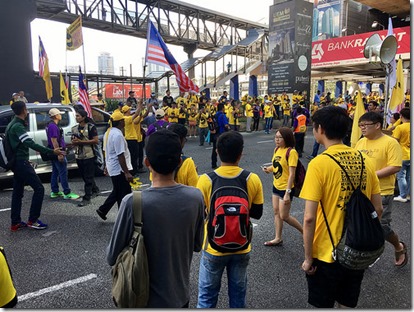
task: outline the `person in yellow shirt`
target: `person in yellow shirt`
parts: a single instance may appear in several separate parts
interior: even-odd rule
[[[187,118],[187,112],[186,103],[185,105],[184,101],[180,101],[182,102],[177,102],[178,104],[179,112],[178,119],[178,123],[184,125],[186,124]]]
[[[405,266],[408,260],[407,246],[401,241],[398,236],[391,227],[392,215],[392,207],[394,194],[396,173],[401,169],[402,159],[402,151],[398,141],[382,132],[382,128],[383,116],[375,112],[367,112],[359,118],[359,126],[364,137],[357,142],[355,148],[366,154],[373,161],[377,175],[379,179],[381,192],[383,210],[383,214],[381,219],[381,223],[384,233],[385,240],[389,242],[394,247],[395,253],[395,266],[400,267]]]
[[[180,113],[180,109],[177,107],[177,103],[176,102],[172,102],[171,107],[167,108],[166,113],[168,117],[168,121],[170,124],[174,123],[178,123],[178,118]]]
[[[279,96],[276,92],[273,98],[273,103],[275,110],[276,117],[279,121],[280,120],[282,115],[281,113],[281,109],[282,99],[280,94]]]
[[[331,230],[333,243],[336,246],[340,240],[345,218],[345,205],[353,193],[351,183],[355,186],[361,185],[361,190],[371,201],[379,217],[382,212],[379,182],[372,162],[369,157],[342,143],[347,131],[348,117],[345,110],[339,107],[329,106],[315,112],[312,117],[313,127],[313,133],[317,142],[325,146],[326,152],[317,156],[309,163],[300,197],[305,200],[305,207],[303,227],[304,259],[301,269],[305,272],[308,286],[308,303],[319,308],[333,308],[336,302],[342,307],[356,307],[360,293],[364,270],[351,270],[335,262],[332,256],[332,245],[322,210],[322,204],[327,218],[327,222]],[[329,154],[345,168],[352,181],[343,176],[342,170],[335,161],[325,154]],[[364,164],[362,169],[361,158]],[[361,179],[361,169],[363,178]]]
[[[197,308],[215,308],[217,303],[223,271],[227,270],[228,287],[229,291],[229,308],[245,308],[246,304],[247,282],[247,267],[249,262],[251,247],[250,242],[246,248],[238,251],[228,252],[221,252],[214,249],[210,242],[211,228],[208,221],[205,222],[204,240],[202,254],[200,261]],[[264,198],[262,184],[258,175],[242,169],[239,165],[243,150],[243,137],[239,132],[233,131],[223,132],[218,138],[217,143],[217,151],[221,160],[221,166],[217,169],[210,173],[201,175],[197,184],[197,188],[201,191],[204,199],[206,216],[210,214],[211,205],[213,192],[218,183],[222,183],[225,185],[240,185],[247,194],[247,204],[249,211],[249,218],[260,219],[262,215]]]
[[[189,133],[189,138],[194,137],[192,136],[196,137],[196,126],[197,122],[196,120],[197,116],[197,112],[195,104],[191,104],[191,106],[189,110],[188,111],[188,115]]]
[[[187,108],[187,104],[188,100],[186,96],[185,98],[185,92],[180,92],[179,96],[175,99],[175,101],[178,105],[179,107],[181,103],[184,103],[184,107]]]
[[[276,132],[275,139],[275,143],[276,147],[272,159],[272,165],[263,168],[264,173],[273,173],[272,203],[274,214],[275,238],[264,243],[265,246],[282,246],[283,242],[282,234],[283,222],[284,221],[302,233],[303,230],[301,225],[296,218],[290,215],[291,202],[293,198],[292,190],[294,187],[295,170],[298,162],[298,153],[294,148],[295,142],[292,130],[287,127],[282,127]]]
[[[135,176],[138,172],[138,139],[136,130],[134,126],[134,119],[140,115],[142,109],[142,105],[140,106],[141,108],[137,108],[134,114],[131,114],[131,106],[125,105],[122,108],[122,112],[124,115],[125,126],[124,131],[124,136],[127,143],[131,158],[131,162],[133,169],[131,174]],[[141,104],[141,99],[140,102]]]
[[[17,304],[18,300],[17,293],[15,288],[13,282],[10,270],[4,254],[3,247],[0,247],[0,308],[13,308]]]
[[[244,107],[246,118],[246,132],[251,132],[251,124],[254,113],[253,115],[253,108],[251,104],[251,101],[247,100],[247,101]]]
[[[283,126],[290,126],[289,122],[291,114],[291,108],[290,101],[291,100],[287,99],[282,102],[283,116]]]
[[[265,105],[263,108],[264,115],[265,121],[265,130],[264,130],[266,134],[270,134],[271,126],[274,114],[274,107],[271,101],[267,100],[265,100]]]
[[[390,118],[390,122],[387,128],[387,130],[392,131],[396,128],[396,126],[401,124],[400,117],[400,115],[397,111],[395,114],[394,112]],[[396,125],[397,121],[399,121],[398,124],[397,123]]]
[[[207,120],[209,116],[206,112],[205,110],[205,106],[203,104],[200,108],[199,112],[197,116],[198,125],[199,131],[199,146],[203,146],[208,133],[208,125]]]
[[[402,165],[400,170],[397,174],[397,179],[400,196],[394,197],[394,201],[404,202],[404,203],[408,201],[410,197],[410,108],[403,108],[400,113],[402,124],[396,127],[394,131],[392,132],[392,136],[397,139],[401,146],[402,150]]]
[[[239,119],[241,117],[240,108],[240,103],[237,102],[239,101],[233,100],[232,99],[231,105],[228,111],[228,114],[229,124],[232,130],[237,131],[239,131],[240,122]]]

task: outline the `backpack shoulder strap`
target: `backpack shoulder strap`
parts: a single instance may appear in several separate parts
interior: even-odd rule
[[[142,226],[142,192],[140,191],[133,191],[133,210],[134,224],[135,228],[141,228]]]
[[[292,147],[289,147],[286,153],[286,157],[287,163],[290,155],[290,153],[292,149]]]
[[[322,154],[327,156],[334,160],[345,174],[347,178],[349,183],[351,184],[353,191],[357,190],[356,189],[351,180],[347,172],[344,168],[340,163],[340,162],[336,160],[333,156],[327,153],[322,153]],[[362,177],[363,168],[364,169],[362,165],[361,175],[361,179]],[[361,156],[362,158],[362,155]],[[361,181],[362,183],[362,180]]]

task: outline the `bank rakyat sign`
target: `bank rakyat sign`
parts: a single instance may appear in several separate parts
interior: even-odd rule
[[[312,68],[315,69],[322,67],[330,67],[351,64],[365,63],[369,61],[364,57],[363,52],[366,42],[372,34],[377,33],[384,39],[387,35],[387,30],[382,30],[382,31],[366,33],[336,38],[312,42]],[[401,55],[402,59],[410,59],[410,26],[399,28],[394,28],[394,34],[398,42],[397,57]]]

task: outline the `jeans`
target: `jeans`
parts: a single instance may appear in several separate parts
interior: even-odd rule
[[[280,105],[276,105],[274,106],[275,108],[276,113],[276,117],[279,121],[280,117]]]
[[[290,116],[285,114],[283,116],[283,126],[289,126],[289,122]]]
[[[265,133],[269,133],[270,131],[271,126],[273,119],[272,117],[269,117],[265,118]]]
[[[203,250],[200,262],[199,275],[199,291],[197,308],[215,308],[216,306],[221,285],[221,280],[224,269],[226,268],[228,283],[229,307],[232,308],[245,308],[246,302],[247,278],[247,268],[250,257],[250,253],[242,254],[237,254],[222,256],[215,256],[210,254]]]
[[[251,125],[252,117],[246,117],[246,132],[251,132]]]
[[[116,202],[117,203],[119,208],[122,200],[124,196],[132,192],[131,187],[128,181],[127,181],[123,172],[116,176],[111,176],[113,187],[112,191],[103,204],[99,208],[100,212],[101,211],[105,216]]]
[[[410,160],[403,160],[401,169],[400,170],[397,174],[397,179],[399,191],[402,198],[406,198],[408,194],[409,196],[410,194]]]
[[[59,192],[58,178],[63,189],[64,195],[69,194],[71,191],[68,182],[67,160],[65,156],[64,159],[61,163],[59,160],[52,160],[52,167],[51,184],[51,188],[52,192],[56,193]]]
[[[311,156],[316,157],[318,155],[319,147],[320,149],[320,145],[316,140],[314,141],[313,150]]]
[[[83,197],[84,200],[90,200],[93,193],[98,193],[99,189],[96,184],[94,179],[95,173],[95,161],[94,157],[89,159],[76,159],[79,170],[80,173],[85,184],[84,186],[84,190],[85,194]]]
[[[37,175],[33,168],[27,160],[21,160],[17,159],[15,165],[13,169],[14,174],[13,179],[13,189],[11,205],[11,225],[18,224],[21,220],[21,214],[22,200],[24,192],[24,187],[26,183],[32,188],[34,192],[32,198],[30,210],[29,215],[29,221],[35,222],[39,217],[41,212],[42,204],[44,196],[44,188],[40,179]]]
[[[208,127],[204,127],[206,128],[199,128],[199,143],[200,145],[204,145],[205,139],[207,136],[209,130]]]

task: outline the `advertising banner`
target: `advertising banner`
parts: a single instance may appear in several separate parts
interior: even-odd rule
[[[383,40],[387,35],[387,30],[380,31],[372,32],[318,41],[312,43],[312,69],[315,69],[323,67],[330,67],[362,63],[367,63],[370,61],[365,58],[363,53],[366,42],[371,35],[378,33]],[[398,46],[396,56],[401,55],[402,59],[410,59],[410,26],[400,28],[394,28],[394,34],[397,40]]]
[[[127,99],[129,96],[129,91],[131,91],[131,85],[129,84],[106,84],[105,87],[105,98],[108,99]],[[138,98],[142,98],[143,96],[143,85],[141,84],[133,84],[132,87],[132,91],[135,91],[135,97]],[[150,98],[151,92],[151,86],[147,84],[145,87],[145,92],[146,98]]]

